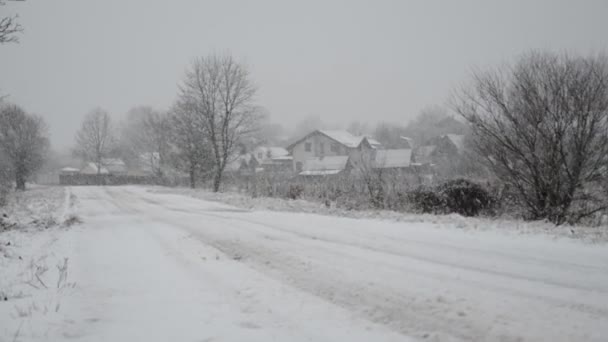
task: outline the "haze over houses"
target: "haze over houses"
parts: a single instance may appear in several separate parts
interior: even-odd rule
[[[370,135],[356,135],[344,130],[313,130],[287,146],[260,145],[233,157],[226,166],[225,172],[232,177],[248,177],[258,174],[283,175],[289,177],[330,177],[339,175],[375,171],[423,175],[431,178],[437,163],[446,158],[459,158],[464,149],[464,135],[454,134],[445,134],[429,139],[425,145],[417,146],[414,139],[404,136],[394,136],[387,147]],[[104,158],[100,166],[93,162],[85,161],[80,168],[69,166],[60,170],[63,184],[74,183],[76,176],[80,177],[78,183],[92,184],[97,181],[93,177],[102,176],[118,183],[120,177],[151,178],[164,173],[159,152],[144,152],[127,165],[121,158]],[[135,182],[144,182],[142,179]]]
[[[377,140],[373,137],[368,135],[355,135],[343,130],[314,130],[296,140],[285,148],[276,146],[258,146],[248,153],[242,154],[234,158],[227,168],[229,173],[239,176],[248,176],[258,173],[274,173],[289,174],[293,176],[310,177],[332,176],[354,172],[362,172],[366,170],[379,170],[406,173],[420,172],[432,174],[434,165],[444,156],[456,157],[461,153],[464,147],[464,135],[452,134],[441,135],[430,140],[428,145],[416,146],[413,139],[403,136],[398,137],[390,144],[399,148],[386,148]]]

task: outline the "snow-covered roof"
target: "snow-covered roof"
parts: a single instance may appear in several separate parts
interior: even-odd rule
[[[322,157],[305,160],[300,175],[311,175],[332,174],[336,174],[340,172],[345,169],[349,156],[325,156],[327,157]]]
[[[288,160],[284,158],[288,156],[290,160],[292,156],[289,156],[289,152],[285,148],[279,147],[274,147],[260,146],[255,148],[253,152],[253,156],[261,163],[268,160]]]
[[[400,136],[400,139],[402,143],[403,147],[409,148],[413,148],[414,147],[414,143],[412,138],[404,136]]]
[[[339,130],[319,130],[321,133],[326,135],[332,139],[346,146],[351,148],[355,148],[359,146],[359,145],[366,136],[357,136],[353,135],[347,131]]]
[[[101,171],[99,172],[96,164],[92,162],[90,162],[86,164],[80,171],[81,173],[86,174],[107,174],[110,172],[106,168],[102,166],[99,170]]]
[[[69,173],[73,173],[81,171],[79,170],[81,169],[70,167],[65,167],[60,170],[62,172]]]
[[[102,164],[105,166],[125,166],[125,162],[118,158],[103,158],[102,160]]]
[[[363,139],[367,140],[371,147],[375,149],[380,147],[381,145],[382,144],[373,138],[369,137],[363,137]]]
[[[388,150],[378,150],[375,152],[375,156],[373,164],[373,168],[398,168],[409,167],[411,163],[411,157],[412,149],[390,149]]]
[[[308,171],[303,171],[298,175],[305,176],[313,176],[330,175],[334,175],[339,173],[343,170],[310,170]]]
[[[378,141],[368,136],[356,136],[352,134],[347,131],[341,130],[317,130],[312,132],[288,146],[286,150],[291,150],[295,146],[303,141],[312,135],[320,133],[341,144],[349,148],[357,148],[365,139],[369,143],[372,148],[378,148],[382,145]]]
[[[284,156],[272,157],[272,160],[278,161],[293,160],[293,157],[289,155]]]
[[[116,158],[103,158],[102,161],[102,165],[111,173],[119,173],[126,172],[127,170],[126,165],[123,160]]]

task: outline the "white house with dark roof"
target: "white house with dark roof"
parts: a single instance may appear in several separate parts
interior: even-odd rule
[[[332,130],[315,130],[287,147],[293,159],[293,168],[295,172],[300,173],[305,171],[305,161],[316,159],[321,161],[327,157],[341,156],[352,157],[357,157],[364,153],[380,148],[380,143],[371,137],[361,136],[356,136],[346,131]]]

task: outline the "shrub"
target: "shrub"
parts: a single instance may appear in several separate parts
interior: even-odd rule
[[[304,187],[302,185],[298,184],[290,184],[287,193],[287,198],[294,200],[301,198],[302,195],[304,191]]]
[[[408,197],[414,209],[423,213],[439,213],[443,211],[445,207],[445,201],[443,197],[432,188],[424,187],[419,187],[409,193]]]
[[[477,216],[482,210],[486,210],[491,208],[494,202],[492,196],[480,185],[464,179],[457,179],[448,181],[440,185],[436,190],[443,199],[445,205],[445,209],[447,212],[460,214],[464,216]]]

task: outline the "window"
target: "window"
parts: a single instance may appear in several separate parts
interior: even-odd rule
[[[322,156],[324,153],[324,143],[320,143],[319,146],[319,152]]]
[[[263,159],[263,152],[259,152],[258,155],[258,159]]]
[[[307,152],[311,152],[311,145],[313,145],[309,142],[305,143],[305,151]]]
[[[330,148],[332,152],[337,153],[339,152],[339,145],[336,143],[332,143]]]
[[[297,173],[302,172],[303,165],[302,162],[296,162],[296,171],[299,172]]]

